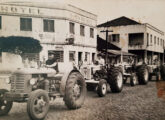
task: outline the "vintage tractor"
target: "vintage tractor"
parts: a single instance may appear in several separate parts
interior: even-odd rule
[[[120,68],[122,72],[124,81],[123,79],[124,85],[127,81],[129,77],[130,83],[131,84],[129,85],[134,86],[139,83],[140,84],[147,84],[149,77],[149,71],[147,65],[146,65],[142,63],[143,64],[138,64],[136,61],[137,56],[133,54],[125,52],[117,51],[115,51],[116,53],[116,55],[114,55],[116,62],[115,64],[113,65]],[[116,61],[121,61],[119,62]],[[114,51],[112,52],[114,53]]]
[[[81,70],[80,70],[84,76],[87,76],[85,81],[87,85],[87,89],[90,90],[96,90],[96,91],[98,95],[98,96],[103,97],[107,94],[107,90],[110,85],[110,87],[112,92],[117,93],[122,91],[123,85],[123,75],[121,70],[120,67],[114,67],[116,66],[110,67],[106,66],[94,65],[89,65],[87,69],[87,75],[84,75],[83,69]]]
[[[32,120],[43,120],[46,116],[48,112],[49,108],[49,100],[53,100],[57,97],[63,97],[63,99],[66,105],[69,109],[75,109],[79,108],[83,105],[85,98],[86,90],[86,86],[84,78],[78,70],[72,68],[74,67],[68,63],[67,65],[63,63],[58,63],[59,72],[58,73],[53,70],[54,69],[48,68],[38,68],[40,69],[35,68],[19,69],[15,71],[7,82],[11,85],[11,90],[9,91],[5,89],[0,89],[0,116],[8,114],[8,113],[11,109],[13,104],[13,102],[27,102],[27,112],[29,116]]]
[[[152,79],[154,76],[157,82],[158,81],[162,79],[161,74],[161,66],[157,65],[147,65],[149,70],[149,80],[153,80]]]
[[[138,83],[142,85],[144,85],[148,83],[149,77],[149,73],[148,69],[146,65],[142,65],[138,66],[137,64],[137,66],[133,65],[124,65],[123,68],[124,66],[123,74],[124,78],[124,82],[125,84],[129,77],[130,81],[130,85],[133,86],[137,85]]]

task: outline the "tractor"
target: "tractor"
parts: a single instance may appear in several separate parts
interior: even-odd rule
[[[130,81],[130,85],[133,86],[134,86],[139,83],[140,84],[147,84],[149,79],[149,71],[147,65],[145,65],[145,64],[141,62],[137,63],[137,56],[133,54],[125,52],[117,51],[116,52],[116,53],[120,53],[121,54],[117,54],[115,57],[120,59],[121,60],[117,60],[115,61],[120,61],[120,62],[115,64],[115,66],[117,66],[121,68],[123,75],[124,80],[123,80],[125,85],[126,81],[127,83],[128,77]]]
[[[92,65],[88,65],[86,72],[87,71],[88,71],[86,75],[85,74],[83,67],[81,70],[80,70],[83,75],[83,76],[87,76],[85,77],[85,81],[87,85],[87,89],[90,90],[95,90],[97,93],[99,97],[103,97],[106,96],[109,85],[110,87],[112,92],[117,93],[121,92],[123,87],[123,74],[120,68],[121,67],[117,67],[113,66],[109,67],[108,65],[102,66],[104,65],[99,65],[96,61],[96,63]]]
[[[50,100],[53,100],[58,97],[63,97],[63,99],[66,105],[69,109],[76,109],[80,108],[83,104],[85,99],[86,91],[86,84],[84,78],[80,72],[76,69],[73,68],[72,64],[68,63],[62,63],[58,62],[58,67],[59,73],[54,70],[50,68],[20,68],[13,72],[10,78],[6,82],[11,85],[11,87],[10,91],[9,91],[5,89],[0,89],[0,116],[8,114],[12,107],[14,101],[15,102],[27,102],[27,112],[31,120],[43,120],[46,116],[48,112],[49,108],[49,104]]]

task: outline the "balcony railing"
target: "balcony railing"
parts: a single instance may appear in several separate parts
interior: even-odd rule
[[[129,44],[128,48],[131,49],[144,49],[144,45],[142,44]]]

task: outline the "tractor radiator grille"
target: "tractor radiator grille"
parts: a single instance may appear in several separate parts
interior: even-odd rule
[[[18,92],[21,91],[19,92],[24,91],[24,83],[25,79],[24,81],[25,77],[24,75],[16,74],[18,75],[13,75],[11,79],[11,90],[16,92],[16,91]]]

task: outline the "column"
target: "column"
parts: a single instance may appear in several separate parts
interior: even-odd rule
[[[147,54],[147,50],[145,50],[144,53],[144,61],[147,65],[148,64],[147,61],[148,61]]]

